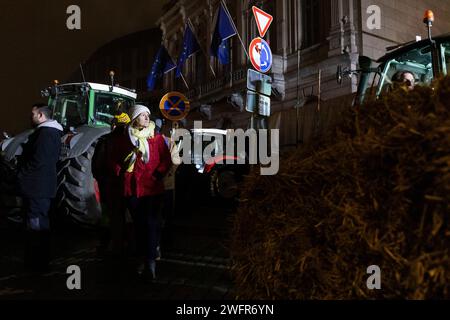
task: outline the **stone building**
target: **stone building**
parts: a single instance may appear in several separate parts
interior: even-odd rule
[[[450,2],[446,0],[280,0],[224,0],[235,24],[246,50],[251,40],[259,35],[251,7],[256,6],[273,15],[274,20],[265,37],[270,44],[273,55],[273,65],[268,74],[272,77],[271,113],[277,127],[281,128],[282,144],[291,144],[310,139],[317,112],[303,106],[327,102],[340,97],[349,97],[356,92],[358,80],[356,76],[346,78],[340,86],[336,81],[336,69],[338,65],[353,69],[358,67],[358,57],[363,54],[375,60],[386,52],[386,47],[414,40],[419,36],[426,37],[426,29],[422,21],[424,11],[429,8],[435,12],[436,20],[432,30],[435,35],[450,32]],[[116,68],[120,85],[138,89],[138,100],[148,102],[154,111],[158,109],[158,102],[164,93],[175,90],[186,94],[191,102],[191,112],[183,124],[189,128],[194,120],[202,120],[204,126],[220,128],[247,128],[250,115],[245,109],[247,69],[252,68],[238,36],[231,38],[231,63],[223,66],[214,58],[209,56],[209,49],[220,0],[170,0],[165,6],[163,14],[156,24],[157,30],[146,30],[114,41],[97,51],[86,64],[87,74],[91,80],[107,81],[107,68]],[[168,72],[154,91],[146,91],[145,82],[158,48],[162,41],[175,63],[180,53],[185,26],[189,19],[202,49],[186,61],[183,72],[186,83],[180,78],[175,78],[175,71]],[[379,26],[374,29],[372,24],[375,12],[379,12]],[[324,115],[330,122],[335,114]],[[301,106],[298,113],[295,106]]]
[[[376,60],[386,52],[386,47],[413,40],[419,35],[425,38],[426,30],[421,18],[426,9],[433,9],[437,18],[432,32],[439,34],[450,31],[450,2],[443,0],[434,1],[404,0],[392,1],[380,0],[228,0],[226,2],[246,49],[254,37],[258,36],[256,24],[252,12],[252,6],[256,6],[273,15],[274,20],[265,38],[270,44],[273,54],[273,66],[269,73],[273,80],[271,108],[272,115],[282,112],[291,112],[296,105],[302,105],[309,101],[326,101],[354,93],[357,88],[357,77],[348,78],[340,85],[335,81],[337,64],[356,70],[359,56],[364,55]],[[252,68],[237,36],[232,38],[230,65],[221,66],[217,60],[206,55],[214,28],[215,16],[220,0],[172,0],[166,5],[164,14],[157,23],[162,32],[162,40],[174,60],[180,51],[185,24],[189,18],[203,49],[187,61],[183,71],[189,88],[171,72],[164,77],[163,91],[177,90],[186,93],[190,99],[193,109],[185,125],[190,125],[192,120],[201,120],[209,126],[227,128],[246,127],[250,114],[244,110],[247,68]],[[285,121],[284,131],[288,136],[293,129],[292,121]],[[375,30],[370,22],[379,11],[379,24]]]

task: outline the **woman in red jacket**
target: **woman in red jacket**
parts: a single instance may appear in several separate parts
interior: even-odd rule
[[[156,263],[159,227],[159,217],[162,198],[164,191],[163,178],[171,164],[170,154],[166,146],[162,135],[155,133],[155,125],[150,119],[150,110],[142,105],[136,105],[129,111],[131,122],[127,129],[125,134],[117,136],[115,143],[115,151],[111,158],[110,169],[123,180],[123,194],[126,199],[129,210],[134,220],[137,251],[144,259],[144,276],[149,276],[154,280]]]

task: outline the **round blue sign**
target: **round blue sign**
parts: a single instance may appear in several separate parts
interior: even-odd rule
[[[249,48],[250,54],[250,59],[255,69],[264,73],[268,72],[272,65],[272,53],[270,48],[268,44],[264,39],[260,38],[256,38],[252,40]]]
[[[178,92],[170,92],[163,97],[160,102],[160,109],[162,114],[168,119],[173,121],[177,121],[182,119],[186,117],[190,109],[190,104],[187,98],[182,94]]]

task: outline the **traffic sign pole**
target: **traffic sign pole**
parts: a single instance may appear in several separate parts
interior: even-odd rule
[[[263,38],[268,30],[273,20],[274,17],[253,5],[252,9],[258,29],[261,38],[256,38],[251,41],[249,48],[249,58],[254,68],[258,71],[264,73],[268,72],[271,68],[272,64],[272,53],[269,45]],[[247,99],[247,103],[254,103],[254,105],[246,107],[247,111],[252,112],[250,122],[250,127],[253,129],[263,129],[267,128],[267,119],[270,114],[270,92],[266,92],[266,82],[270,84],[264,77],[266,76],[261,74],[258,78],[252,81],[248,80],[247,89],[248,87]],[[247,77],[250,78],[251,73],[249,69]],[[263,93],[268,95],[266,97]],[[250,83],[253,82],[254,86]]]

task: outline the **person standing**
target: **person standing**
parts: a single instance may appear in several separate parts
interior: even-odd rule
[[[52,113],[48,106],[44,104],[34,104],[31,113],[31,120],[32,124],[35,129],[24,146],[22,155],[19,159],[18,164],[18,185],[20,193],[23,198],[26,215],[26,224],[25,267],[32,271],[43,272],[48,271],[50,259],[50,227],[49,212],[52,199],[56,196],[57,182],[57,170],[56,165],[60,157],[61,145],[61,140],[63,129],[61,125],[55,120],[51,119]]]
[[[122,108],[123,103],[117,102],[114,118],[111,124],[111,132],[100,139],[96,146],[92,161],[92,169],[93,175],[97,182],[99,187],[102,211],[102,217],[99,230],[100,234],[99,245],[97,249],[99,254],[109,252],[116,257],[121,257],[124,253],[125,229],[125,205],[122,194],[122,183],[117,176],[114,175],[114,171],[107,167],[108,159],[114,151],[114,147],[115,136],[123,135],[130,121],[129,117]]]
[[[129,112],[131,122],[124,135],[117,136],[114,143],[115,151],[110,161],[115,174],[121,177],[123,182],[123,193],[129,210],[134,222],[137,252],[143,260],[141,266],[138,271],[147,279],[156,279],[156,265],[159,225],[158,217],[164,191],[163,178],[171,165],[170,154],[162,135],[155,133],[155,124],[150,119],[150,110],[142,105],[135,105]]]
[[[174,140],[173,137],[176,126],[170,130],[170,137],[163,135],[164,139],[167,146],[171,155],[171,164],[169,169],[163,180],[165,190],[164,195],[162,210],[162,222],[161,231],[166,225],[171,223],[174,216],[175,183],[176,171],[178,167],[181,162],[181,159],[178,152],[177,145]],[[166,239],[172,240],[172,236],[170,233],[171,229],[169,227],[164,233],[170,232]],[[160,259],[161,257],[161,250],[160,248],[161,244],[158,244],[158,253]],[[159,243],[161,243],[161,234],[160,235],[160,239]]]

